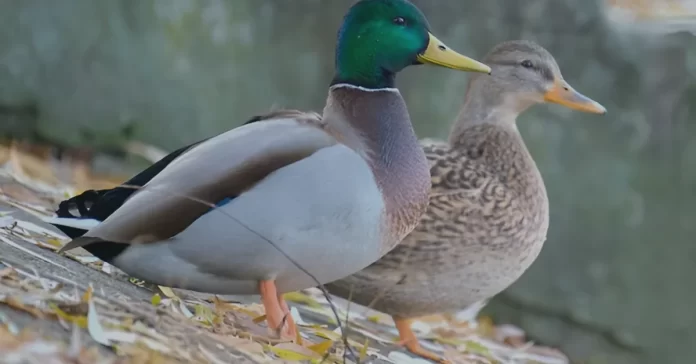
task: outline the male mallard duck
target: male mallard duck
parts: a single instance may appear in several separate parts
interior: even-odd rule
[[[395,246],[414,228],[427,206],[430,183],[427,161],[414,133],[404,100],[394,85],[395,74],[412,64],[427,63],[454,69],[489,73],[491,68],[452,51],[430,33],[426,17],[407,0],[362,0],[349,9],[338,34],[335,75],[322,116],[296,111],[285,111],[260,117],[264,122],[245,125],[175,152],[127,182],[146,187],[135,192],[122,187],[106,192],[90,192],[62,204],[53,223],[75,238],[60,251],[81,247],[129,274],[160,285],[218,294],[261,294],[270,327],[281,328],[288,309],[279,294],[316,286],[315,276],[320,284],[342,278],[369,265]],[[68,210],[76,203],[81,216],[75,220]],[[284,333],[294,337],[295,326],[289,322]],[[216,210],[199,201],[218,202]],[[284,253],[305,270],[299,269]]]
[[[459,310],[480,300],[492,297],[516,281],[537,257],[546,238],[549,218],[548,201],[543,180],[516,126],[516,117],[535,103],[550,102],[592,113],[605,113],[605,108],[574,90],[563,78],[555,59],[544,48],[530,41],[509,41],[494,47],[483,61],[492,67],[491,76],[481,77],[473,76],[468,87],[463,107],[449,136],[449,142],[422,142],[431,169],[432,185],[429,208],[414,231],[392,251],[367,268],[351,276],[326,285],[330,292],[392,315],[402,340],[410,351],[428,358],[445,362],[440,357],[421,348],[410,327],[409,319],[430,314]]]

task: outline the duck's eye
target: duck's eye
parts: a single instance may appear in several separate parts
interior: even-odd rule
[[[402,17],[397,17],[393,19],[393,23],[397,25],[402,26],[406,25],[406,20]]]
[[[520,63],[522,67],[528,68],[533,68],[533,63],[529,60],[524,60]]]

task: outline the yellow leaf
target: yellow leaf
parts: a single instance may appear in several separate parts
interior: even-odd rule
[[[82,302],[88,302],[92,299],[93,291],[93,287],[90,285],[83,295],[82,298]]]
[[[163,286],[158,286],[158,287],[166,297],[171,298],[178,298],[178,297],[173,291],[171,288]]]
[[[482,355],[486,357],[490,357],[490,352],[489,348],[486,347],[480,343],[473,341],[466,341],[465,345],[466,349],[467,352]]]
[[[320,327],[317,326],[319,325],[312,325],[311,328],[313,332],[312,333],[317,336],[325,339],[333,341],[337,341],[341,339],[341,335],[333,331],[328,330]]]
[[[49,306],[55,313],[58,316],[66,321],[77,324],[81,328],[87,328],[87,317],[85,316],[70,315],[62,310],[56,305],[50,302]]]
[[[369,340],[370,339],[366,338],[364,344],[361,349],[359,355],[359,362],[363,362],[367,357],[367,353],[369,346]]]
[[[63,245],[61,241],[57,239],[53,238],[48,238],[50,239],[46,239],[45,243],[54,247],[59,248]]]
[[[305,361],[320,358],[318,354],[311,350],[305,347],[292,343],[283,343],[273,346],[268,346],[266,347],[280,358],[289,361]]]
[[[266,320],[266,314],[259,316],[253,319],[252,321],[257,324],[262,322]]]
[[[151,303],[153,306],[157,306],[161,303],[162,299],[160,295],[156,293],[156,294],[153,295],[151,299]]]
[[[283,295],[283,298],[287,301],[298,303],[302,303],[310,307],[317,308],[321,308],[322,306],[320,303],[310,296],[307,295],[300,292],[288,292]]]
[[[375,323],[379,323],[380,321],[380,316],[378,315],[372,315],[367,317],[368,320]]]
[[[331,349],[333,345],[333,341],[329,340],[325,340],[325,341],[312,345],[308,346],[309,349],[315,352],[321,356],[323,356]]]
[[[210,308],[206,306],[201,304],[197,304],[195,307],[195,316],[199,319],[200,319],[209,324],[211,324],[215,318],[215,315]]]

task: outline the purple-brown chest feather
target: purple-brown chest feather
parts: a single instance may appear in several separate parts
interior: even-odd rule
[[[368,90],[347,86],[332,88],[324,117],[341,116],[329,122],[328,129],[344,143],[366,157],[372,169],[379,187],[384,197],[389,237],[385,249],[389,250],[415,228],[420,218],[427,208],[431,184],[428,162],[413,129],[404,100],[396,89]]]

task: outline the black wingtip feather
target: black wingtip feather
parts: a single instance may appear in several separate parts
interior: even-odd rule
[[[263,119],[265,117],[258,115],[260,116],[255,116],[253,117],[243,124],[244,125],[250,124],[256,122],[257,122]]]

